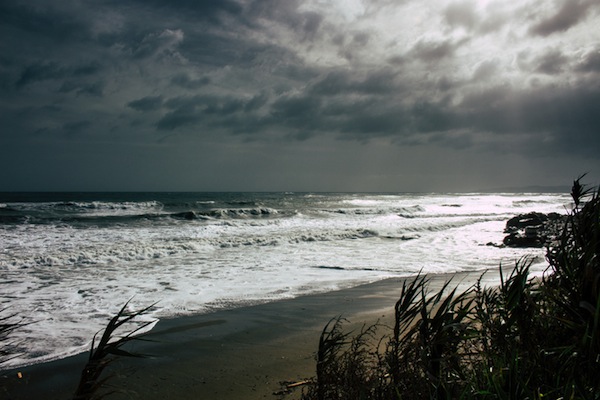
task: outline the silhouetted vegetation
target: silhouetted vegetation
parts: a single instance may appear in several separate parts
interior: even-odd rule
[[[2,309],[0,312],[0,370],[2,365],[15,357],[19,356],[19,349],[18,342],[11,338],[11,334],[14,330],[18,329],[27,324],[22,318],[15,314],[8,314],[6,309]]]
[[[127,310],[129,301],[122,308],[109,322],[104,330],[99,342],[96,347],[96,334],[93,338],[88,361],[82,372],[78,388],[73,398],[75,400],[88,400],[102,398],[106,396],[111,392],[99,394],[101,388],[102,388],[110,377],[101,378],[102,373],[107,365],[115,358],[110,356],[143,357],[143,355],[124,350],[122,346],[134,339],[140,340],[140,336],[134,336],[153,322],[151,321],[139,322],[135,328],[129,330],[126,334],[118,335],[116,333],[118,329],[124,325],[136,322],[135,319],[144,314],[152,308],[154,304],[138,311],[131,312]]]
[[[377,325],[363,328],[357,335],[344,332],[342,318],[331,320],[322,332],[317,357],[317,376],[303,394],[303,399],[540,399],[600,399],[600,192],[587,189],[580,183],[581,177],[574,182],[572,193],[574,209],[570,212],[558,238],[547,247],[548,271],[540,278],[530,278],[531,259],[520,259],[510,273],[500,268],[501,284],[497,287],[482,287],[481,280],[460,294],[447,283],[438,293],[428,293],[428,278],[420,275],[404,283],[395,307],[395,322],[393,328]]]

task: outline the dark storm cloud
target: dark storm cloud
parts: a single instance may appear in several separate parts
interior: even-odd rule
[[[569,62],[569,58],[564,55],[560,50],[552,50],[542,55],[535,61],[536,65],[535,71],[541,73],[551,75],[558,74],[565,70]]]
[[[356,58],[356,54],[367,48],[373,36],[368,32],[362,31],[357,31],[355,32],[347,32],[343,34],[336,34],[331,38],[331,42],[337,46],[338,46],[338,54],[347,60],[351,61]]]
[[[89,121],[77,121],[75,122],[68,123],[63,126],[63,127],[67,132],[72,133],[78,133],[84,130],[93,124]]]
[[[538,156],[566,152],[594,158],[600,151],[600,114],[597,108],[600,103],[600,89],[597,84],[583,81],[575,85],[562,87],[514,88],[507,85],[471,92],[458,105],[447,99],[435,101],[404,98],[401,91],[393,95],[383,95],[371,93],[354,100],[345,97],[337,98],[331,96],[356,92],[351,79],[342,79],[348,75],[341,73],[328,75],[303,95],[281,98],[273,103],[270,124],[285,127],[308,136],[327,131],[336,133],[342,139],[365,141],[378,137],[388,137],[400,144],[435,144],[459,148],[473,147],[483,150],[520,153]],[[494,73],[493,64],[485,64],[474,74],[482,79]]]
[[[596,85],[589,87],[568,87],[558,91],[551,87],[525,91],[504,87],[484,91],[467,97],[457,110],[458,126],[477,132],[488,132],[505,136],[510,135],[520,136],[523,140],[518,143],[523,148],[513,150],[528,152],[533,155],[541,155],[545,153],[557,153],[565,150],[589,156],[596,156],[600,150],[600,137],[597,133],[600,129],[600,114],[596,111],[600,100],[600,88]],[[512,141],[508,140],[503,145],[508,148]]]
[[[591,51],[585,55],[577,67],[577,70],[581,72],[600,72],[600,47],[595,48],[597,49]]]
[[[163,96],[149,96],[133,101],[129,102],[127,105],[131,108],[135,110],[144,112],[157,110],[162,107],[163,101]]]
[[[24,67],[16,84],[19,88],[27,85],[33,82],[55,79],[60,79],[70,77],[74,78],[87,76],[95,74],[100,70],[100,66],[96,63],[91,63],[83,65],[71,66],[59,65],[58,63],[50,61],[51,62],[38,62]]]
[[[43,43],[49,43],[52,41],[66,41],[83,40],[90,37],[86,34],[89,32],[85,23],[77,18],[71,18],[65,10],[57,4],[47,3],[4,1],[0,4],[0,25],[10,29],[14,29],[26,35],[39,35],[36,39],[42,40]],[[28,39],[25,37],[17,38],[17,45],[21,39]],[[76,32],[80,34],[76,36],[72,35]]]
[[[185,89],[194,90],[206,85],[210,84],[210,78],[206,77],[195,79],[191,78],[190,76],[185,73],[182,73],[175,76],[171,79],[171,83]]]
[[[304,3],[300,0],[288,0],[284,1],[276,0],[262,0],[260,1],[250,1],[247,6],[246,14],[249,25],[253,26],[257,25],[256,21],[260,19],[275,21],[293,31],[297,34],[300,41],[309,41],[315,38],[322,26],[323,16],[313,11],[300,11],[299,7]]]
[[[398,89],[394,83],[397,72],[389,69],[384,69],[369,71],[365,77],[361,77],[352,71],[340,69],[335,71],[328,73],[311,86],[310,91],[315,94],[320,95],[329,96],[352,93],[373,94],[387,94]]]
[[[74,92],[77,96],[81,95],[85,95],[98,97],[102,97],[104,94],[105,84],[103,81],[99,81],[88,83],[81,84],[67,81],[60,87],[59,92],[65,93]]]
[[[159,120],[156,124],[157,129],[162,130],[174,130],[183,127],[201,123],[215,128],[224,127],[232,128],[231,123],[232,118],[243,124],[243,121],[238,114],[243,114],[255,112],[263,106],[268,101],[268,96],[263,92],[249,98],[237,98],[230,96],[214,96],[210,95],[202,96],[183,96],[174,98],[161,102],[168,111]],[[146,99],[140,99],[144,104]]]
[[[319,97],[303,96],[285,96],[278,99],[271,107],[271,115],[274,121],[279,124],[290,127],[295,130],[300,131],[312,131],[322,129],[323,117],[321,113],[321,100]]]
[[[568,30],[582,21],[583,21],[592,7],[597,7],[598,5],[597,0],[562,0],[561,4],[558,4],[556,12],[548,17],[541,20],[535,24],[530,29],[531,33],[542,36],[547,36]]]
[[[348,146],[384,143],[403,149],[411,146],[499,154],[584,156],[593,159],[599,154],[600,52],[596,33],[588,33],[591,42],[572,47],[567,40],[554,40],[599,11],[594,1],[555,2],[551,11],[540,13],[533,1],[512,7],[495,1],[483,6],[471,1],[446,2],[438,8],[411,1],[348,2],[341,9],[338,3],[297,0],[178,0],[70,1],[58,2],[5,0],[0,8],[0,83],[0,127],[0,148],[23,148],[39,144],[73,142],[93,148],[99,143],[175,151],[209,142],[225,156],[232,149],[237,152],[246,142],[275,144],[284,147],[335,139]],[[384,20],[401,6],[414,7],[414,17],[429,16],[441,26],[422,25],[426,31]],[[412,23],[412,14],[403,23]]]
[[[173,0],[169,1],[159,0],[134,0],[130,3],[135,3],[144,8],[149,8],[159,15],[169,15],[176,14],[188,17],[197,21],[209,22],[215,24],[220,24],[222,19],[230,15],[233,16],[241,17],[244,10],[241,4],[234,0],[204,0],[200,1],[194,0]]]
[[[413,48],[408,55],[427,63],[433,63],[438,62],[446,58],[451,58],[455,52],[464,42],[464,40],[456,42],[451,40],[439,41],[440,42],[420,40]]]
[[[32,82],[52,79],[63,78],[68,75],[67,71],[53,63],[35,63],[37,64],[30,65],[24,68],[19,79],[16,83],[16,87],[22,87]]]
[[[157,129],[162,130],[173,130],[182,127],[196,124],[200,121],[201,115],[192,107],[182,107],[167,113],[158,121],[156,125]]]
[[[175,31],[167,29],[159,33],[149,33],[133,50],[133,59],[140,59],[146,58],[154,56],[168,55],[170,49],[173,44],[181,40],[183,33],[180,31]]]
[[[251,112],[259,110],[262,107],[266,104],[269,99],[269,97],[267,93],[264,92],[257,94],[254,96],[249,100],[245,102],[244,107],[244,111],[247,112]]]

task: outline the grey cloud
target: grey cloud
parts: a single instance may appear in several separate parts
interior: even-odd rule
[[[453,42],[449,40],[438,42],[433,42],[421,40],[410,50],[409,54],[424,62],[429,63],[437,62],[443,59],[453,56],[455,52],[465,41]]]
[[[305,138],[315,132],[319,131],[326,127],[322,124],[321,111],[321,99],[318,97],[304,96],[282,96],[274,102],[271,108],[271,121],[278,125],[286,126],[296,132],[297,137]]]
[[[470,30],[476,26],[478,18],[473,7],[473,4],[465,1],[466,2],[458,2],[450,4],[444,11],[444,16],[448,24],[452,27],[462,26]]]
[[[179,30],[166,29],[158,33],[153,32],[147,35],[144,38],[133,50],[133,57],[139,59],[154,56],[168,55],[173,52],[175,47],[183,40],[183,32]]]
[[[337,134],[339,139],[366,141],[376,137],[392,137],[404,142],[421,131],[444,130],[443,122],[448,118],[440,107],[423,102],[407,106],[397,99],[374,95],[369,95],[362,98],[351,98],[346,96],[334,97],[324,96],[312,92],[302,96],[284,96],[273,104],[270,122],[273,126],[283,125],[297,132],[303,132],[304,136],[317,134],[332,133]]]
[[[320,73],[320,69],[309,65],[305,65],[302,61],[297,59],[292,55],[285,58],[287,62],[276,64],[273,69],[273,74],[282,76],[293,81],[306,82],[318,77]]]
[[[16,86],[20,88],[29,84],[36,82],[47,80],[87,76],[92,75],[100,70],[99,64],[93,63],[76,66],[65,66],[52,61],[45,61],[43,62],[37,62],[29,65],[23,69],[17,82],[16,81]]]
[[[235,121],[242,125],[246,124],[246,120],[251,122],[254,116],[247,116],[241,117],[240,114],[251,113],[255,112],[265,105],[268,100],[268,95],[263,92],[249,98],[237,98],[230,96],[202,95],[194,96],[182,96],[169,99],[161,102],[164,107],[170,110],[160,118],[156,124],[157,130],[174,130],[183,127],[200,124],[206,126],[210,126],[215,128],[224,127],[235,130],[231,122]]]
[[[357,139],[364,141],[374,137],[400,135],[405,134],[407,129],[407,120],[401,108],[394,110],[380,110],[373,112],[360,112],[347,116],[339,125],[342,139],[349,135],[348,138]]]
[[[98,97],[104,96],[105,82],[101,80],[97,81],[76,80],[70,79],[65,79],[62,84],[58,90],[59,93],[75,93],[77,96],[82,95],[86,95]]]
[[[185,89],[191,89],[189,90],[197,89],[207,85],[211,83],[210,78],[206,77],[207,76],[200,78],[196,79],[192,79],[189,75],[185,73],[181,73],[171,78],[171,83]]]
[[[304,13],[304,20],[301,26],[301,29],[304,35],[303,38],[305,40],[313,40],[317,34],[323,20],[322,16],[314,12]]]
[[[401,66],[408,62],[409,61],[409,57],[402,55],[392,55],[385,61],[390,64],[394,66]]]
[[[435,33],[415,31],[415,39],[405,39],[409,50],[395,56],[377,53],[392,41],[375,43],[386,36],[367,20],[381,11],[371,4],[355,26],[347,26],[329,14],[303,11],[301,0],[200,1],[190,0],[100,0],[96,2],[23,2],[7,0],[0,3],[0,33],[9,40],[0,41],[0,86],[2,90],[1,143],[19,143],[25,151],[29,142],[80,141],[161,146],[156,140],[163,135],[176,150],[209,136],[216,147],[246,141],[285,145],[309,138],[321,141],[343,140],[344,145],[393,143],[408,153],[407,146],[464,149],[483,154],[491,150],[529,156],[580,155],[594,159],[600,152],[599,89],[600,52],[585,43],[572,47],[568,40],[550,42],[543,36],[565,31],[591,14],[590,1],[574,0],[574,10],[568,10],[562,0],[553,14],[534,21],[530,33],[538,35],[532,42],[530,36],[508,48],[504,45],[511,32],[481,37],[513,20],[503,5],[496,14],[489,8],[477,8],[465,1],[455,2],[432,17],[442,17],[449,27],[469,31],[452,33],[439,41],[422,40]],[[120,15],[123,23],[97,30],[92,29],[96,12]],[[523,54],[516,59],[522,70],[506,67],[514,53]],[[531,82],[522,87],[502,85],[498,82]],[[386,0],[386,8],[406,2]],[[324,50],[329,51],[326,62],[318,58]],[[489,55],[492,46],[498,46],[498,54]],[[484,53],[476,53],[491,40]]]
[[[342,96],[335,99],[335,101],[328,101],[323,104],[322,103],[320,115],[326,118],[332,117],[333,119],[340,120],[345,119],[351,116],[366,113],[373,114],[373,109],[378,107],[379,105],[378,99],[371,96],[362,96],[359,98],[353,98],[349,96]]]
[[[455,123],[452,113],[443,102],[434,103],[427,101],[419,100],[406,105],[398,102],[392,104],[378,104],[374,107],[367,104],[357,104],[351,112],[345,113],[343,118],[338,123],[341,137],[353,138],[363,141],[369,140],[370,138],[386,136],[392,138],[399,143],[412,145],[428,143],[436,136],[429,133],[441,133],[453,130]]]
[[[229,38],[210,32],[186,32],[186,39],[178,48],[190,62],[205,68],[213,68],[224,67],[228,65],[238,65],[241,59],[240,54],[243,52],[245,39],[242,39],[237,43]],[[247,44],[252,45],[252,43]]]
[[[16,84],[17,87],[23,87],[33,82],[66,77],[68,72],[63,68],[52,62],[45,62],[43,63],[38,63],[27,66],[22,72],[20,77]]]
[[[579,64],[576,69],[581,72],[600,72],[600,46],[594,50],[591,51],[584,56],[582,61]]]
[[[346,59],[350,61],[354,59],[357,53],[359,53],[365,49],[371,39],[371,34],[367,32],[361,31],[350,33],[347,35],[338,35],[334,36],[332,42],[338,46],[339,48],[338,54]],[[352,38],[348,43],[346,40],[347,36]]]
[[[89,26],[79,19],[72,16],[70,11],[66,12],[56,3],[42,2],[29,2],[3,1],[0,5],[0,24],[5,28],[12,27],[25,34],[41,35],[40,39],[47,44],[59,42],[61,43],[88,40],[90,37]]]
[[[544,36],[548,36],[555,33],[566,31],[576,25],[584,19],[587,15],[588,10],[596,4],[594,0],[562,0],[562,2],[555,14],[541,20],[530,28],[530,32],[536,35]]]
[[[63,129],[67,136],[72,137],[81,136],[86,134],[86,130],[92,126],[92,121],[82,120],[81,121],[77,121],[64,124]]]
[[[523,51],[518,54],[516,60],[519,67],[523,72],[530,73],[544,74],[551,76],[556,76],[566,71],[570,71],[574,62],[558,48],[549,48],[536,54],[533,50],[529,49]]]
[[[497,60],[488,60],[480,63],[475,70],[471,79],[476,82],[479,81],[486,81],[495,74],[498,70],[498,64]]]
[[[98,62],[94,62],[96,61],[85,64],[79,65],[74,67],[72,71],[72,76],[78,77],[81,76],[87,76],[95,74],[99,72],[101,72],[101,66]]]
[[[452,113],[444,103],[436,103],[425,101],[421,101],[416,103],[411,107],[412,125],[415,132],[441,132],[451,130],[455,127],[456,123],[452,114]]]
[[[322,26],[323,16],[315,12],[309,11],[300,11],[299,7],[303,2],[296,0],[288,0],[283,2],[278,0],[261,0],[250,2],[245,13],[248,17],[254,20],[261,19],[265,19],[290,29],[298,34],[301,41],[312,41],[319,33]]]
[[[366,46],[371,38],[370,34],[366,32],[357,32],[353,35],[353,39],[352,43],[357,46]]]
[[[461,103],[455,104],[447,100],[434,101],[402,99],[401,94],[383,99],[372,95],[359,101],[353,101],[345,97],[322,97],[328,94],[312,92],[312,96],[283,97],[273,105],[272,123],[312,134],[320,132],[330,132],[338,134],[341,139],[365,141],[375,137],[389,137],[398,143],[412,145],[429,143],[463,149],[477,145],[485,149],[540,156],[563,152],[594,158],[600,151],[600,115],[597,111],[597,106],[600,102],[600,87],[582,83],[559,90],[551,86],[519,89],[505,86],[477,90],[467,94]],[[482,143],[477,137],[486,138]]]
[[[566,67],[569,62],[569,58],[564,55],[560,50],[551,50],[546,53],[540,56],[535,62],[537,65],[535,69],[536,72],[543,73],[549,75],[553,75],[561,73]]]
[[[527,148],[512,149],[518,151],[527,151],[533,154],[542,154],[549,151],[553,153],[565,150],[572,153],[592,156],[600,153],[600,138],[597,134],[600,129],[600,116],[596,109],[600,101],[600,87],[580,85],[558,91],[551,87],[542,87],[535,90],[521,91],[507,87],[500,87],[468,96],[456,110],[460,127],[482,132],[490,132],[501,135],[517,134],[530,135],[532,139]]]
[[[486,34],[494,32],[500,30],[511,18],[511,16],[499,10],[489,10],[488,15],[479,23],[478,30],[479,33]]]
[[[467,1],[460,1],[449,4],[443,12],[443,16],[447,24],[453,29],[461,27],[468,31],[483,34],[487,34],[498,30],[510,20],[510,16],[507,13],[496,7],[488,6],[485,11],[480,13],[475,10],[475,3]]]
[[[137,111],[147,112],[148,111],[154,111],[160,109],[163,103],[163,96],[148,96],[143,98],[129,102],[127,106]]]
[[[240,99],[210,99],[213,101],[207,102],[204,112],[208,114],[229,115],[243,110],[245,106],[245,102]]]
[[[435,86],[435,89],[442,92],[446,92],[457,87],[457,83],[452,80],[446,76],[441,76],[438,80]],[[476,70],[473,80],[474,79],[475,80],[479,79],[479,77]]]
[[[244,11],[244,7],[238,2],[234,0],[204,0],[200,1],[190,0],[174,0],[170,1],[156,0],[133,0],[134,3],[138,3],[142,7],[150,7],[160,15],[169,14],[177,14],[198,21],[209,22],[215,24],[221,24],[223,18],[229,15],[240,17]]]
[[[265,43],[255,40],[248,36],[244,36],[233,38],[217,32],[186,31],[184,41],[178,45],[178,51],[192,64],[200,67],[204,70],[213,70],[217,68],[233,67],[243,69],[254,68],[258,66],[267,66],[271,68],[277,68],[285,62],[301,62],[297,57],[294,50],[277,44]]]
[[[251,112],[259,110],[262,107],[268,102],[269,98],[268,94],[264,92],[263,92],[254,96],[248,101],[244,104],[244,111],[247,112]]]
[[[175,110],[196,110],[201,113],[208,114],[218,114],[227,115],[242,110],[244,106],[244,100],[239,99],[228,96],[199,95],[190,97],[184,96],[174,98],[167,100],[164,104],[167,108]]]
[[[549,86],[519,89],[503,86],[467,92],[462,102],[456,104],[447,99],[436,101],[406,97],[402,92],[388,92],[386,96],[376,90],[358,91],[369,79],[355,80],[345,70],[330,72],[303,92],[282,95],[270,104],[266,94],[259,94],[249,99],[202,96],[174,98],[164,103],[170,110],[157,124],[158,130],[171,130],[195,124],[225,129],[234,133],[254,133],[257,140],[265,131],[287,133],[298,141],[316,135],[335,134],[341,139],[367,141],[376,137],[388,137],[399,144],[412,145],[432,144],[460,149],[476,146],[516,153],[539,155],[567,152],[591,157],[600,150],[600,139],[597,134],[600,129],[600,115],[595,111],[596,104],[600,104],[600,89],[583,83],[558,90]],[[493,61],[480,65],[473,75],[481,78],[494,72]],[[268,108],[268,112],[263,118],[255,114],[254,102]],[[361,97],[340,96],[349,93],[360,93]],[[487,137],[482,145],[477,137]],[[454,87],[461,82],[453,82]]]
[[[337,46],[341,46],[345,43],[346,39],[346,35],[344,33],[338,32],[336,33],[335,33],[331,39],[331,42]]]
[[[157,130],[173,130],[182,127],[195,124],[200,121],[201,115],[192,107],[181,107],[165,114],[156,124]]]
[[[398,89],[394,86],[395,74],[392,70],[383,69],[369,72],[363,79],[356,76],[357,74],[347,70],[340,70],[329,73],[323,78],[312,85],[310,91],[316,94],[323,95],[337,95],[347,93],[380,94],[385,94]]]

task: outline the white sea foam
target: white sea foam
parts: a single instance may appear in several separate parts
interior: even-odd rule
[[[158,306],[151,316],[155,318],[203,312],[348,287],[389,277],[410,275],[422,270],[429,273],[480,270],[511,263],[527,254],[542,256],[543,250],[502,249],[485,244],[501,242],[506,219],[529,211],[564,212],[567,197],[559,195],[373,195],[280,194],[248,195],[217,194],[156,199],[112,201],[3,202],[1,217],[7,221],[0,225],[0,286],[4,305],[33,322],[14,333],[18,337],[27,338],[23,355],[11,361],[13,365],[38,362],[86,350],[94,334],[131,298],[131,307],[139,308],[157,300]]]

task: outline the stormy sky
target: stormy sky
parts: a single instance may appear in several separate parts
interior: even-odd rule
[[[327,1],[323,0],[1,0],[0,13],[0,191],[26,190],[311,191],[464,191],[530,185],[567,185],[582,172],[595,181],[600,173],[600,3],[596,0],[364,0]]]

